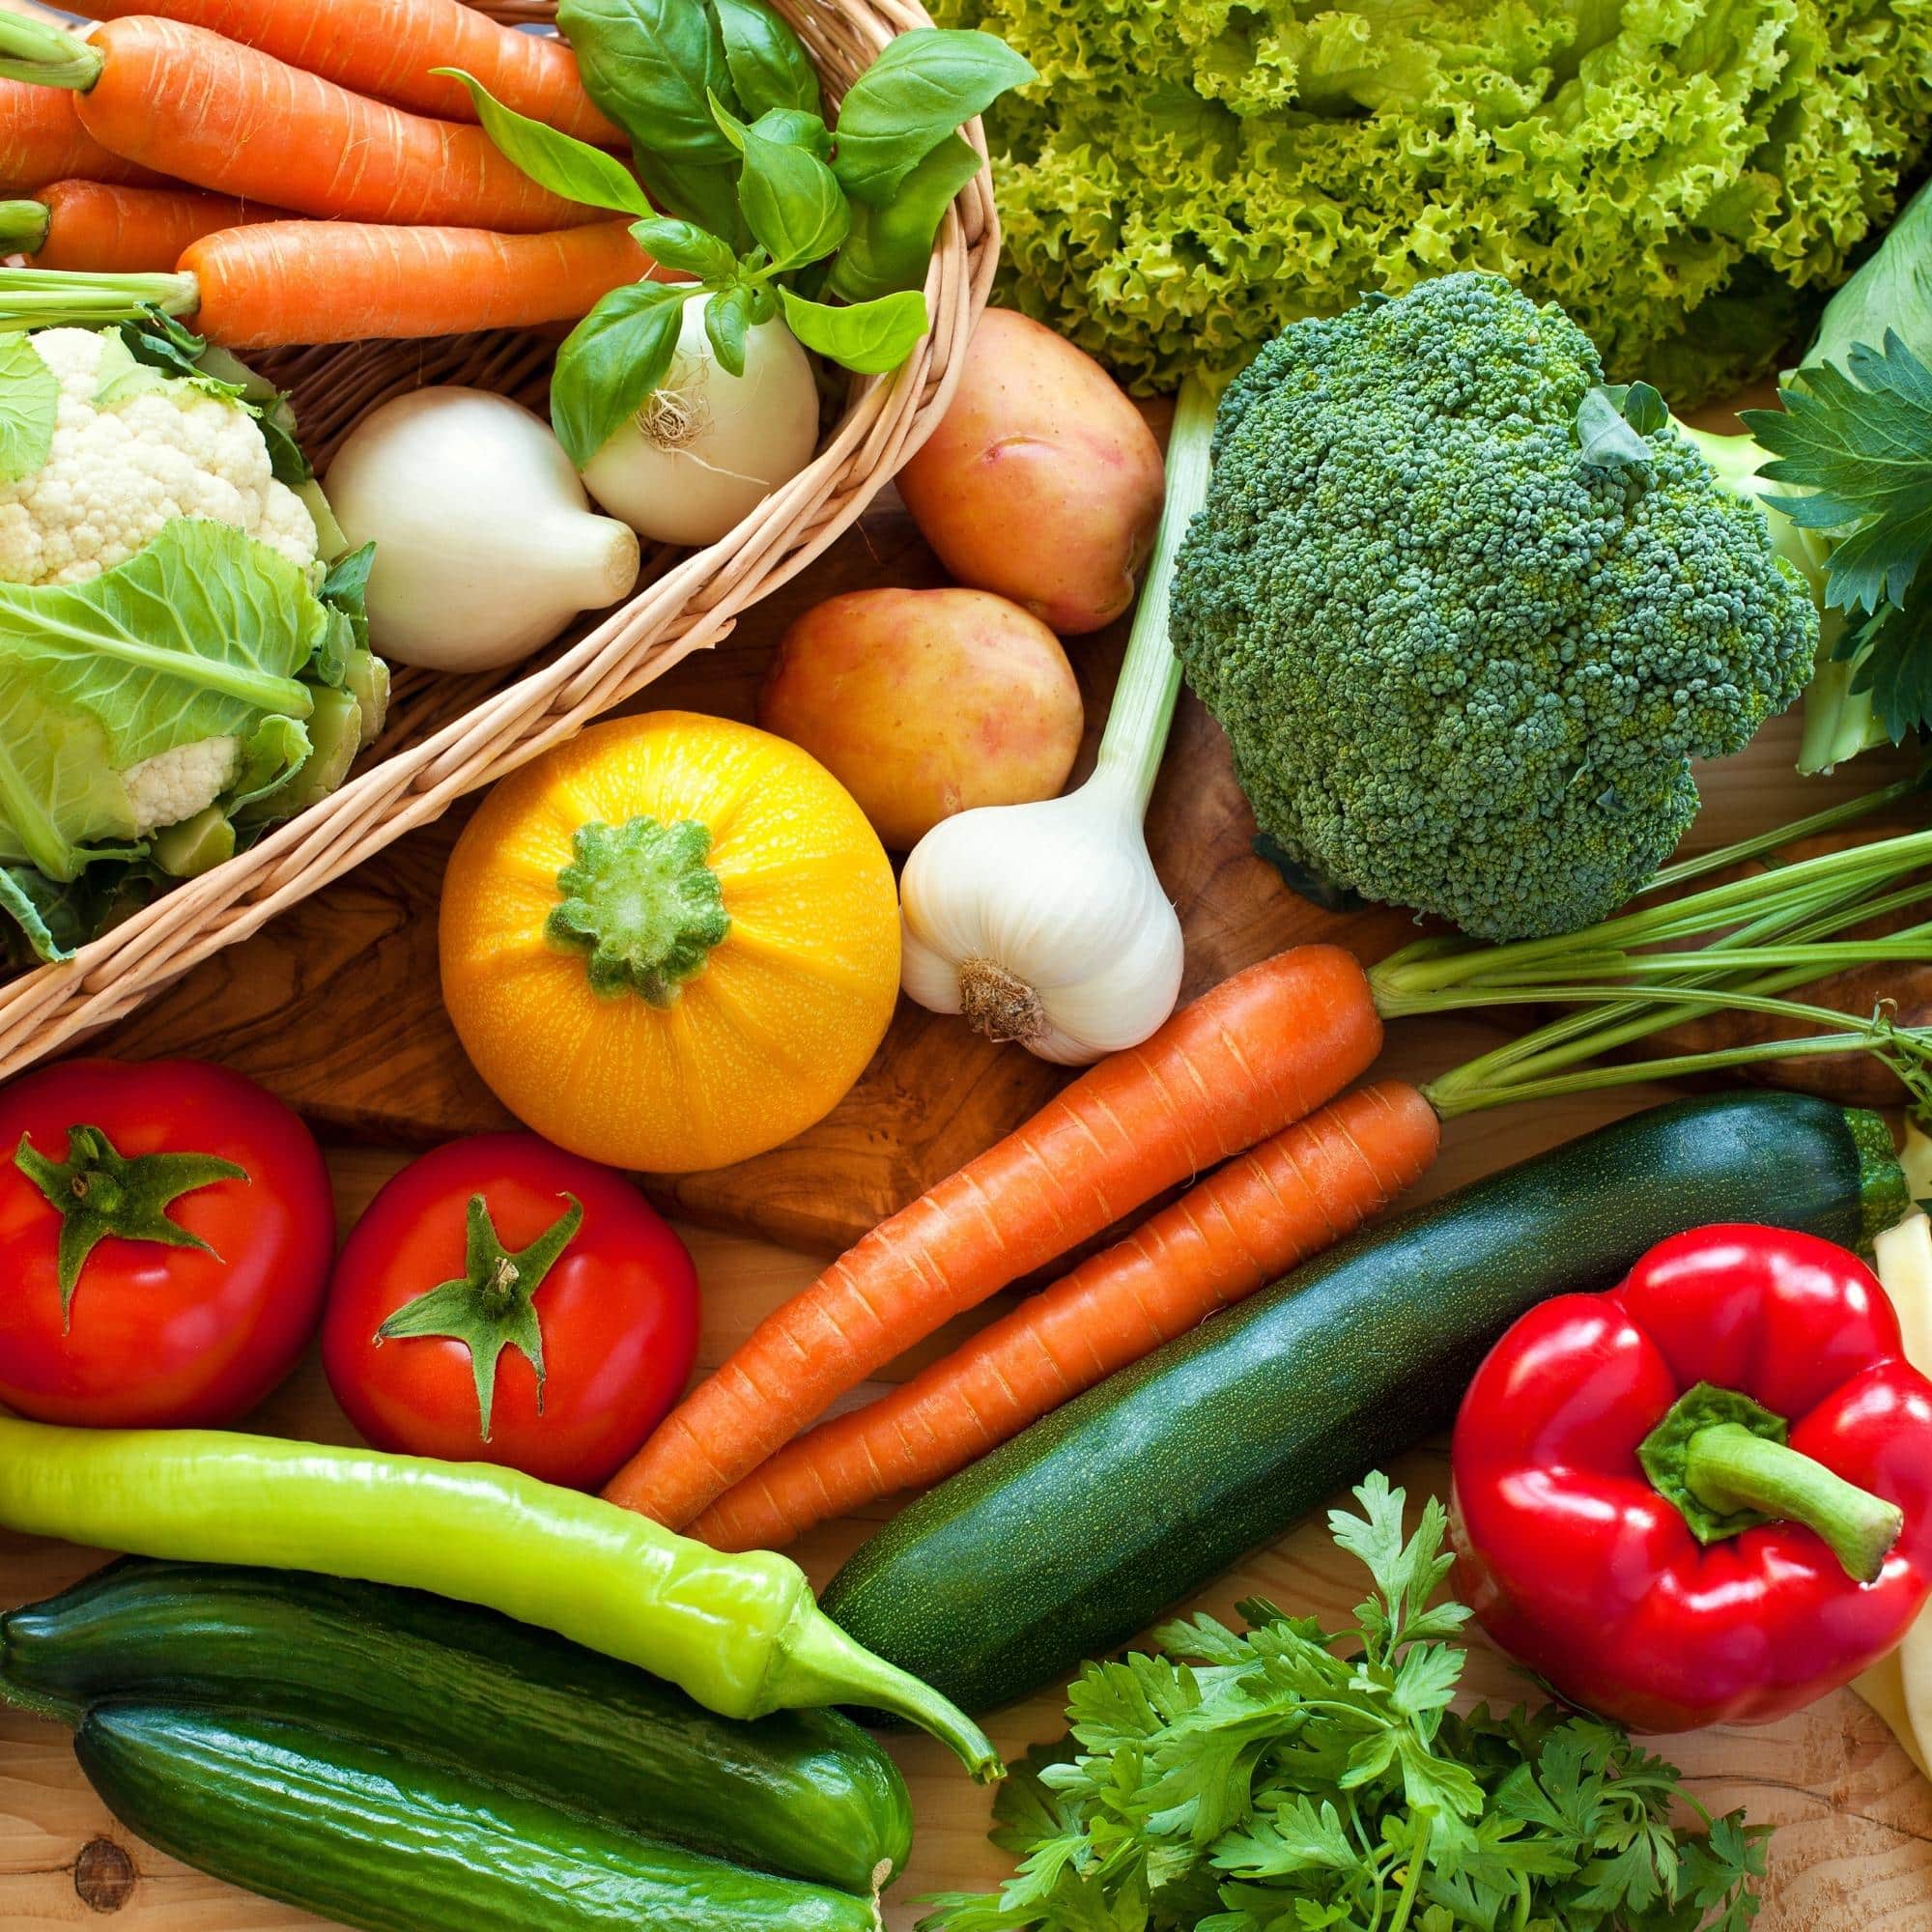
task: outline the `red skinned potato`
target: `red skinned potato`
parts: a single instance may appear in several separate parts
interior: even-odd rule
[[[1040,325],[1011,311],[987,309],[973,338],[955,397],[936,431],[898,475],[899,491],[924,537],[954,579],[1011,599],[1064,637],[1099,630],[1130,607],[1138,572],[1151,551],[1164,496],[1162,452],[1137,410],[1097,362]]]
[[[797,618],[782,638],[759,696],[757,723],[810,752],[849,789],[885,845],[908,850],[938,821],[969,807],[1023,803],[1055,796],[1065,784],[1082,739],[1083,710],[1078,685],[1059,641],[1045,624],[1002,597],[969,589],[877,589],[836,595]]]

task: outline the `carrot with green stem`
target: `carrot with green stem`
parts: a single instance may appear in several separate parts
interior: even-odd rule
[[[99,20],[133,14],[158,16],[212,31],[364,95],[447,120],[474,121],[475,112],[464,88],[432,72],[437,67],[460,67],[476,75],[497,99],[518,111],[581,139],[606,146],[623,146],[625,137],[597,108],[583,87],[574,52],[554,36],[518,32],[459,0],[72,0],[72,10]]]
[[[36,20],[0,11],[0,75],[74,93],[80,124],[104,149],[194,186],[347,221],[471,226],[500,232],[547,231],[602,218],[604,212],[570,201],[535,184],[497,150],[481,128],[409,114],[200,28],[141,16],[104,22],[86,41]]]
[[[204,236],[233,228],[288,218],[284,211],[260,207],[195,189],[131,186],[85,180],[52,182],[30,197],[0,201],[0,253],[22,253],[43,269],[91,272],[152,272],[172,270],[185,250]]]
[[[1719,930],[1727,938],[1667,969],[1688,984],[1716,972],[1758,973],[1766,964],[1740,944],[1860,903],[1932,861],[1932,834],[1914,834],[1791,865],[1613,920],[1564,940],[1497,948],[1428,940],[1368,972],[1338,948],[1300,948],[1250,968],[1172,1017],[1150,1040],[1089,1070],[1024,1126],[872,1232],[800,1294],[768,1317],[732,1357],[678,1407],[605,1493],[680,1528],[764,1462],[847,1390],[949,1320],[1109,1226],[1171,1185],[1299,1122],[1366,1069],[1379,1049],[1384,1013],[1521,1001],[1530,947],[1544,988],[1578,987],[1619,976],[1614,960],[1634,948]],[[1903,785],[1787,827],[1787,838],[1829,829],[1909,791]],[[1668,887],[1774,847],[1762,838],[1662,875]],[[1828,970],[1814,952],[1793,971],[1802,979]]]
[[[934,1484],[963,1468],[1065,1402],[1287,1273],[1378,1213],[1431,1166],[1439,1144],[1439,1122],[1483,1108],[1675,1075],[1701,1074],[1786,1055],[1869,1050],[1888,1056],[1914,1092],[1928,1082],[1914,1049],[1932,1037],[1757,994],[1741,985],[1664,985],[1631,996],[1621,987],[1533,989],[1532,999],[1602,997],[1574,1036],[1544,1045],[1565,1056],[1553,1069],[1536,1049],[1493,1052],[1420,1088],[1393,1080],[1353,1091],[1229,1163],[1140,1228],[874,1403],[806,1432],[712,1504],[690,1524],[690,1534],[724,1550],[783,1547],[809,1526],[896,1492]],[[1652,1029],[1698,1007],[1764,1012],[1825,1029],[1806,1037],[1577,1070],[1576,1063],[1621,1042],[1617,1014],[1646,1002]],[[1785,972],[1932,958],[1932,923],[1865,945],[1746,949],[1733,959],[1759,964],[1776,955]],[[1917,901],[1932,897],[1932,886],[1912,888]]]
[[[0,76],[0,192],[14,193],[35,189],[54,181],[76,178],[132,185],[157,185],[163,177],[106,150],[81,124],[74,94]]]
[[[479,230],[286,220],[221,230],[191,243],[170,274],[77,274],[39,269],[0,270],[0,330],[69,325],[91,327],[136,320],[151,309],[188,320],[208,338],[239,353],[289,345],[428,336],[578,320],[608,291],[645,278],[679,279],[653,264],[620,220],[547,234],[497,235]]]

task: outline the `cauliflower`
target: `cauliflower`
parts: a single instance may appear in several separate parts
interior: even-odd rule
[[[34,335],[34,347],[60,382],[60,400],[50,454],[37,472],[0,488],[0,580],[27,584],[71,583],[89,580],[129,558],[175,518],[210,519],[242,530],[311,574],[318,560],[315,521],[300,497],[271,475],[270,453],[259,426],[248,411],[185,380],[139,365],[113,333],[56,327]]]
[[[130,765],[120,775],[138,837],[176,824],[213,805],[237,781],[242,766],[242,742],[233,734],[219,734],[173,747]]]

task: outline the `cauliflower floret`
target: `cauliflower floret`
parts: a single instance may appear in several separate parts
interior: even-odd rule
[[[318,543],[313,518],[298,497],[275,478],[261,429],[245,410],[181,381],[132,388],[105,410],[97,405],[104,355],[115,338],[87,329],[58,328],[37,333],[33,345],[61,383],[58,412],[49,458],[37,473],[0,488],[0,579],[28,584],[84,582],[127,560],[174,518],[207,518],[238,527],[306,570],[317,560]]]
[[[177,746],[128,767],[121,776],[139,837],[186,819],[214,802],[239,778],[242,757],[241,742],[233,735],[219,735]]]

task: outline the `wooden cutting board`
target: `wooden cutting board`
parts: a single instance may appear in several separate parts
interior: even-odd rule
[[[221,952],[114,1031],[115,1051],[129,1055],[195,1054],[221,1060],[258,1078],[331,1133],[416,1146],[513,1123],[471,1069],[440,1007],[435,920],[444,862],[467,812],[462,808],[287,913],[249,942]],[[826,1121],[776,1151],[727,1169],[649,1182],[660,1203],[694,1219],[827,1253],[838,1251],[1032,1113],[1065,1076],[1015,1047],[989,1044],[962,1024],[904,1003],[863,1079]],[[1147,825],[1153,859],[1179,910],[1186,937],[1186,998],[1266,953],[1304,940],[1335,939],[1373,961],[1414,935],[1409,915],[1390,908],[1332,914],[1294,895],[1250,848],[1255,829],[1217,725],[1184,694]],[[859,587],[937,585],[947,580],[893,492],[802,578],[751,612],[724,645],[688,660],[629,708],[681,707],[750,720],[771,650],[792,617],[830,595]],[[1706,846],[1784,821],[1802,810],[1884,781],[1888,761],[1870,756],[1833,779],[1798,782],[1790,765],[1796,721],[1784,721],[1704,784],[1724,810],[1706,812],[1694,837]],[[1087,702],[1090,761],[1125,640],[1125,624],[1068,645]],[[1736,426],[1724,411],[1709,426]]]

